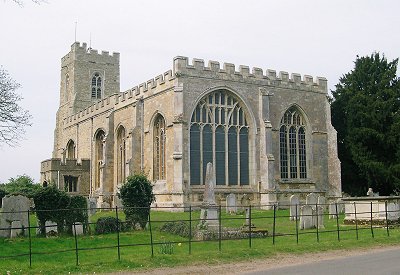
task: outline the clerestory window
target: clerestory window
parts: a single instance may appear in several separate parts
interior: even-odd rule
[[[207,162],[213,163],[215,171],[217,185],[249,185],[249,127],[246,113],[237,98],[230,92],[226,90],[217,90],[207,95],[200,100],[192,115],[190,127],[190,181],[191,185],[197,185],[204,184]]]
[[[280,173],[282,179],[303,179],[307,178],[306,151],[306,129],[304,119],[303,117],[297,108],[293,106],[286,111],[280,123]]]
[[[101,99],[102,93],[102,79],[99,73],[96,72],[93,76],[91,82],[91,98],[94,99]]]

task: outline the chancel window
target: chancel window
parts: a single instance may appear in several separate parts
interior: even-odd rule
[[[154,121],[154,132],[153,130],[154,137],[153,154],[154,166],[153,164],[154,170],[154,180],[164,180],[166,172],[165,159],[165,142],[166,138],[165,133],[165,121],[162,115],[158,114]]]
[[[125,169],[126,157],[126,134],[124,126],[120,126],[117,133],[117,177],[118,183],[122,183],[125,181],[126,175]]]
[[[245,111],[235,96],[227,90],[217,90],[203,97],[197,105],[191,118],[190,131],[190,181],[191,185],[197,185],[204,184],[207,164],[209,162],[213,163],[215,171],[217,185],[249,185],[249,129],[248,120]]]
[[[306,130],[304,118],[296,107],[290,107],[285,113],[280,124],[280,173],[282,179],[302,179],[307,178],[306,151]]]
[[[78,183],[78,177],[70,176],[71,175],[68,175],[64,176],[64,181],[65,191],[68,192],[76,192],[78,191],[77,187]]]
[[[93,76],[91,82],[91,97],[95,99],[101,99],[102,91],[102,79],[99,73],[96,72]]]

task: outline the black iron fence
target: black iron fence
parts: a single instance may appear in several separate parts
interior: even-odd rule
[[[346,232],[355,232],[354,237],[358,240],[360,236],[360,232],[368,230],[371,237],[375,238],[375,230],[380,229],[385,230],[385,236],[390,237],[390,230],[398,230],[399,225],[400,209],[396,208],[398,204],[391,204],[388,208],[388,200],[379,204],[371,202],[365,203],[360,202],[307,205],[312,207],[312,213],[303,213],[305,204],[291,205],[273,204],[269,205],[240,207],[232,213],[226,213],[229,207],[221,206],[214,206],[217,216],[210,218],[201,214],[201,207],[196,206],[180,207],[151,207],[149,214],[146,228],[139,232],[145,233],[140,239],[130,242],[121,242],[121,236],[136,229],[129,227],[124,219],[123,208],[116,207],[110,208],[74,209],[68,211],[79,210],[90,212],[95,210],[98,214],[90,215],[87,223],[72,223],[72,230],[71,235],[74,241],[73,247],[48,251],[36,251],[32,249],[32,244],[40,239],[45,240],[45,238],[36,236],[35,232],[39,230],[40,226],[35,223],[37,212],[33,210],[21,212],[1,212],[2,215],[15,214],[25,215],[27,226],[12,226],[9,220],[1,223],[0,236],[14,236],[19,232],[20,237],[28,241],[28,246],[25,252],[12,254],[4,254],[0,246],[0,260],[25,257],[29,260],[30,267],[35,255],[69,253],[75,253],[76,266],[80,261],[79,257],[82,251],[106,249],[115,249],[117,253],[117,259],[121,261],[121,249],[128,247],[149,246],[149,256],[153,257],[155,253],[155,247],[187,244],[187,253],[192,254],[194,243],[209,242],[218,242],[218,251],[222,251],[222,243],[237,240],[248,240],[248,247],[251,248],[255,239],[269,239],[274,246],[278,238],[291,237],[299,245],[303,236],[315,235],[314,241],[319,242],[322,235],[327,234],[335,235],[334,240],[340,242],[342,234]],[[93,246],[80,246],[81,235],[77,234],[84,228],[83,236],[94,235],[97,219],[106,216],[114,217],[117,225],[107,245],[96,246],[94,237]],[[177,238],[173,236],[180,233],[164,231],[172,236],[170,241],[161,240],[157,235],[167,223],[173,224],[178,223],[187,230]],[[308,218],[309,227],[303,229],[301,224],[305,222]],[[47,229],[54,228],[54,224],[41,227]],[[64,238],[64,233],[58,232],[58,238]],[[63,209],[46,211],[67,211]],[[310,242],[309,236],[304,241]],[[174,214],[170,212],[179,212]]]

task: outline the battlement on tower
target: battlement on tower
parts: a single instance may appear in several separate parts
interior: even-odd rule
[[[74,42],[71,46],[71,51],[67,54],[61,59],[62,63],[64,63],[71,60],[72,59],[77,59],[78,56],[81,60],[97,60],[101,62],[115,63],[118,64],[119,62],[120,57],[120,53],[116,52],[111,53],[107,51],[100,51],[90,48],[87,47],[87,43]]]
[[[262,68],[254,67],[250,70],[250,66],[240,65],[238,67],[231,63],[223,63],[222,68],[219,62],[210,60],[207,67],[203,59],[193,58],[190,65],[188,57],[178,56],[174,58],[174,63],[173,72],[178,76],[200,77],[205,77],[217,79],[244,82],[255,82],[261,85],[275,86],[277,87],[307,90],[316,92],[327,93],[327,79],[323,77],[314,77],[307,75],[302,76],[296,73],[289,74],[288,72],[282,71],[278,73],[274,70],[266,69],[265,74]]]

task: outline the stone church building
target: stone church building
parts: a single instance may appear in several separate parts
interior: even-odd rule
[[[71,47],[70,52],[61,59],[60,105],[57,114],[52,158],[41,162],[41,181],[43,185],[52,184],[72,194],[80,194],[96,199],[98,206],[114,206],[117,202],[116,193],[128,175],[143,171],[153,183],[157,206],[178,207],[201,203],[204,190],[204,181],[207,163],[212,162],[215,173],[217,202],[224,204],[227,195],[234,194],[239,204],[251,204],[267,208],[274,202],[284,207],[292,194],[298,194],[302,198],[311,191],[333,199],[341,196],[340,165],[337,155],[336,130],[331,126],[330,105],[328,101],[327,82],[325,78],[299,75],[247,67],[209,61],[207,66],[201,58],[190,61],[185,57],[178,56],[173,59],[172,68],[164,73],[124,92],[120,92],[119,53],[100,52],[86,47],[86,43],[75,42]]]

